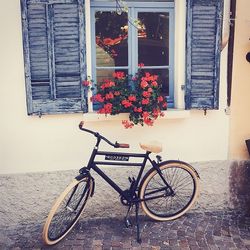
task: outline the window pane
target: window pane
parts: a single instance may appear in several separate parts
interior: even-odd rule
[[[143,69],[143,72],[149,72],[151,74],[158,75],[159,77],[157,82],[162,85],[162,87],[161,94],[165,96],[169,96],[169,69]]]
[[[96,72],[96,78],[97,84],[99,84],[103,82],[105,80],[109,80],[113,79],[113,73],[116,72],[124,72],[125,77],[128,73],[128,71],[127,70],[123,70],[107,69],[98,69]]]
[[[128,22],[127,13],[123,13],[119,15],[114,11],[97,11],[95,14],[95,28],[96,32],[95,36],[96,40],[96,65],[100,67],[103,66],[128,66]]]
[[[138,15],[139,26],[138,33],[138,62],[143,63],[147,66],[158,66],[169,65],[169,13],[165,12],[165,13],[139,12]]]

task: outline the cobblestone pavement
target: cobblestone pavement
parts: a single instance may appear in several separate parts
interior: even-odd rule
[[[8,228],[0,231],[1,237],[0,249],[85,249],[92,249],[96,250],[107,249],[150,249],[154,250],[163,249],[178,249],[182,250],[191,249],[212,249],[250,249],[250,218],[242,214],[232,211],[204,212],[200,213],[196,211],[189,213],[174,221],[168,222],[155,222],[150,220],[143,216],[141,218],[142,234],[142,245],[138,244],[135,239],[136,235],[135,227],[130,228],[126,228],[122,218],[107,218],[93,219],[86,221],[81,220],[67,237],[56,245],[52,247],[46,247],[41,240],[41,235],[42,225],[35,223],[30,223]]]
[[[96,250],[105,249],[187,249],[250,249],[250,225],[249,208],[250,201],[249,194],[249,181],[245,177],[250,175],[243,171],[242,175],[237,174],[241,168],[237,166],[236,170],[232,176],[228,162],[224,161],[208,162],[193,164],[201,176],[201,194],[195,207],[182,217],[174,221],[168,222],[154,222],[141,214],[142,242],[140,246],[136,241],[136,227],[126,228],[123,221],[126,210],[120,203],[116,193],[99,177],[93,174],[96,181],[96,188],[94,197],[88,201],[85,213],[70,234],[56,246],[48,247],[43,244],[41,237],[42,227],[53,202],[77,173],[76,169],[61,172],[34,173],[10,175],[0,175],[0,250],[17,249],[92,249]],[[128,180],[123,176],[134,176],[137,172],[122,168],[116,169],[104,169],[111,178],[119,183],[122,188],[127,188]],[[239,205],[240,210],[233,209],[235,204]]]

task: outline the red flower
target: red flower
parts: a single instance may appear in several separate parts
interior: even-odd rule
[[[123,100],[122,103],[122,105],[126,108],[133,106],[132,105],[132,103],[131,102],[127,100]]]
[[[161,112],[159,109],[154,109],[153,111],[153,115],[154,119],[157,119]]]
[[[114,97],[114,96],[112,92],[109,92],[109,93],[105,95],[106,100],[113,99]]]
[[[145,105],[149,104],[149,99],[145,99],[143,98],[141,102],[143,104],[141,105]]]
[[[106,84],[102,84],[101,87],[102,91],[103,90],[106,88]]]
[[[134,113],[135,112],[141,113],[142,111],[142,107],[137,108],[136,106],[134,109]]]
[[[132,102],[135,101],[136,101],[136,96],[132,95],[131,94],[128,98],[128,100]]]
[[[126,129],[131,128],[135,125],[133,123],[128,121],[129,120],[122,120],[122,123]]]
[[[119,91],[115,91],[114,94],[115,96],[119,96],[120,94],[120,92]]]
[[[158,103],[161,102],[165,101],[163,100],[165,99],[161,96],[160,95],[157,99]]]
[[[152,94],[147,91],[143,91],[142,95],[144,96],[142,97],[149,98],[151,96],[151,95]]]
[[[98,94],[94,95],[91,99],[92,103],[93,101],[100,102],[104,102],[104,99],[101,94]]]
[[[104,90],[105,88],[109,88],[115,86],[115,82],[107,80],[104,81],[106,82],[101,85],[101,89]]]
[[[148,92],[151,93],[153,92],[153,89],[152,88],[148,88]]]
[[[116,71],[118,72],[114,72],[113,75],[114,78],[121,79],[125,78],[125,76],[124,72],[120,71]]]
[[[86,80],[82,82],[82,85],[87,87],[91,85],[91,82],[87,80]]]
[[[110,114],[112,111],[112,107],[113,107],[112,103],[108,103],[104,105],[103,108],[101,108],[98,112],[98,113],[105,114]]]
[[[145,66],[144,63],[140,63],[139,62],[138,67],[141,68]]]
[[[159,76],[157,75],[152,75],[152,81],[157,81]]]
[[[142,87],[140,88],[144,88],[143,89],[147,87],[148,85],[147,81],[143,80],[142,79],[140,86]]]
[[[145,124],[149,126],[153,126],[154,120],[153,120],[150,118],[145,118],[144,121]]]
[[[155,81],[153,81],[152,84],[153,87],[157,87],[158,85],[159,84]]]
[[[108,84],[107,82],[107,86],[110,87],[111,87],[115,86],[115,82],[111,81],[110,80]]]
[[[144,118],[148,118],[149,117],[149,113],[150,112],[144,111],[142,115],[143,117]]]

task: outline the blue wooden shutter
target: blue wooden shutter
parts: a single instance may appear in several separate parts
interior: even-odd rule
[[[219,84],[220,52],[222,21],[223,0],[187,0],[187,56],[186,61],[187,65],[186,72],[186,90],[185,97],[186,109],[194,108],[205,109],[218,109],[219,105]]]
[[[87,107],[86,95],[87,91],[83,87],[81,83],[86,77],[85,49],[84,26],[84,5],[82,0],[21,0],[22,14],[25,69],[28,114],[41,114],[68,113],[86,111]]]

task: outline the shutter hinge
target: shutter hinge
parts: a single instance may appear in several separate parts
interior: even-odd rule
[[[42,112],[40,110],[38,114],[39,118],[43,117],[42,116]]]
[[[204,110],[204,116],[208,115],[207,114],[207,108],[202,109]]]
[[[181,85],[181,90],[185,90],[185,85]]]
[[[230,107],[228,105],[225,110],[225,114],[228,115],[230,115],[231,111]]]

